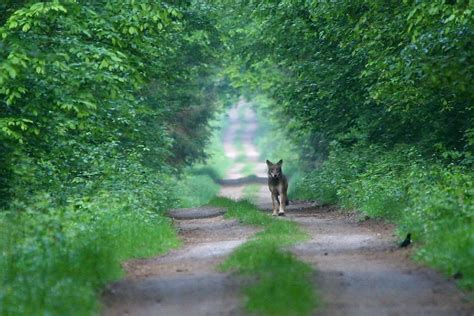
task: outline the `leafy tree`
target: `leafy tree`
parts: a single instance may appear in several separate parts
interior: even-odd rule
[[[41,186],[41,174],[54,174],[60,183],[68,183],[97,167],[97,161],[115,155],[140,155],[147,166],[160,170],[183,166],[204,157],[204,145],[208,136],[207,122],[216,110],[217,91],[213,88],[220,42],[217,31],[208,17],[211,9],[198,1],[167,2],[163,1],[91,1],[80,4],[72,0],[26,4],[22,7],[4,4],[2,10],[11,14],[1,28],[0,65],[0,132],[2,159],[0,163],[3,197],[19,191],[15,186],[24,187]],[[95,146],[102,146],[102,152],[95,151]]]

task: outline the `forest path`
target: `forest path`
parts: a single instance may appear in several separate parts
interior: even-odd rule
[[[103,295],[103,315],[164,315],[168,316],[233,315],[244,315],[243,298],[240,290],[245,280],[233,274],[218,272],[216,268],[226,257],[231,252],[258,231],[255,227],[241,225],[235,220],[226,220],[218,209],[211,207],[201,207],[188,209],[171,210],[170,215],[174,217],[183,245],[180,249],[173,250],[164,255],[148,259],[132,260],[125,262],[126,278],[109,285]],[[227,176],[222,182],[221,196],[226,196],[236,199],[241,198],[245,184],[259,179],[246,179],[242,170],[248,162],[257,165],[258,153],[252,143],[257,126],[253,111],[242,109],[243,101],[229,112],[229,124],[224,137],[226,154],[235,161]],[[264,164],[258,167],[264,172]],[[245,155],[239,156],[245,150]],[[246,129],[243,134],[241,129]]]
[[[184,246],[179,249],[171,251],[165,255],[149,259],[131,260],[125,263],[124,267],[127,273],[126,278],[108,286],[103,295],[104,308],[102,314],[111,316],[124,315],[141,315],[145,316],[160,315],[172,316],[197,315],[243,315],[241,289],[243,280],[231,274],[218,272],[215,267],[234,249],[244,242],[256,232],[254,228],[240,225],[234,220],[225,220],[221,214],[215,217],[188,219],[177,219],[176,224]],[[203,212],[201,207],[198,212]]]
[[[287,207],[287,216],[281,220],[295,221],[310,235],[310,239],[290,248],[300,259],[311,264],[317,272],[314,277],[314,284],[324,303],[314,315],[472,315],[474,310],[452,281],[444,278],[436,272],[418,265],[409,259],[411,249],[398,249],[393,232],[393,227],[380,221],[370,220],[359,222],[355,213],[342,212],[332,207],[318,206],[315,202],[294,201]],[[228,254],[255,234],[256,228],[240,225],[237,221],[224,219],[215,209],[199,208],[180,211],[193,213],[194,219],[175,219],[184,246],[156,258],[129,261],[124,264],[127,274],[126,278],[110,285],[103,294],[103,315],[244,315],[243,299],[240,289],[246,281],[233,274],[217,272],[216,267]],[[229,120],[223,139],[226,156],[235,161],[223,183],[220,195],[235,199],[249,197],[269,214],[271,210],[270,195],[265,183],[266,171],[265,163],[259,161],[259,154],[253,142],[258,125],[254,113],[246,102],[240,101],[229,113]],[[249,166],[253,166],[253,176],[249,176]]]
[[[216,268],[226,257],[232,251],[257,232],[257,228],[241,225],[235,220],[226,220],[215,207],[201,207],[187,209],[171,210],[170,215],[174,217],[183,246],[162,256],[146,259],[129,260],[123,264],[127,275],[123,280],[110,284],[104,292],[102,299],[104,305],[102,314],[107,316],[126,315],[153,315],[180,316],[191,315],[195,316],[206,315],[244,315],[241,289],[245,279],[230,273],[218,272]],[[246,179],[242,169],[249,162],[258,166],[263,171],[258,176],[265,176],[264,164],[258,164],[258,153],[252,142],[258,124],[250,108],[241,113],[243,102],[239,102],[238,106],[230,110],[228,127],[224,139],[225,150],[230,159],[243,161],[234,164],[221,184],[222,189],[220,195],[236,199],[241,198],[246,183],[259,180],[254,178]],[[246,118],[241,121],[242,114]],[[246,154],[240,156],[242,151]]]

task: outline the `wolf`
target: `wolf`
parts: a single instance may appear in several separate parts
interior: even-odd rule
[[[268,160],[266,162],[268,169],[268,186],[271,194],[273,209],[272,216],[285,216],[285,208],[289,203],[287,196],[288,185],[288,181],[286,177],[282,172],[282,166],[283,160],[279,161],[275,164]]]

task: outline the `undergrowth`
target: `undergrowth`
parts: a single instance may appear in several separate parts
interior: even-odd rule
[[[155,174],[143,174],[139,172],[129,179],[124,177],[120,179],[114,176],[89,192],[83,189],[77,194],[68,193],[68,202],[60,203],[50,192],[32,196],[28,204],[14,203],[7,209],[0,212],[0,278],[0,315],[90,315],[99,311],[98,294],[107,283],[122,276],[121,262],[125,259],[157,255],[179,245],[176,232],[169,219],[163,216],[161,212],[164,206],[173,204],[170,193],[165,189],[171,180]],[[163,185],[162,191],[155,191],[158,185]]]
[[[247,297],[246,308],[251,312],[255,312],[261,315],[309,315],[318,304],[319,300],[312,285],[311,279],[313,272],[309,265],[300,261],[284,247],[306,239],[307,235],[300,230],[295,223],[270,216],[257,209],[255,205],[247,201],[234,201],[223,198],[216,198],[211,201],[212,205],[227,208],[226,217],[233,218],[244,224],[257,226],[262,228],[261,232],[257,233],[255,237],[241,246],[228,257],[219,267],[224,271],[234,270],[244,275],[250,276],[256,281],[244,290]]]

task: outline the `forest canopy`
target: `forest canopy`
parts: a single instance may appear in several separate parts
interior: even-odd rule
[[[147,167],[162,171],[169,167],[180,167],[204,157],[204,145],[209,132],[207,122],[215,110],[216,92],[215,70],[218,65],[217,53],[221,44],[214,25],[203,15],[205,11],[198,6],[152,1],[93,1],[82,3],[75,1],[32,2],[27,0],[22,7],[16,0],[14,5],[2,4],[1,17],[9,16],[1,29],[0,73],[1,115],[0,123],[2,198],[3,202],[18,195],[22,188],[41,188],[46,185],[50,192],[53,185],[75,182],[93,182],[104,176],[104,167],[110,166],[110,158],[119,161],[136,160]]]

